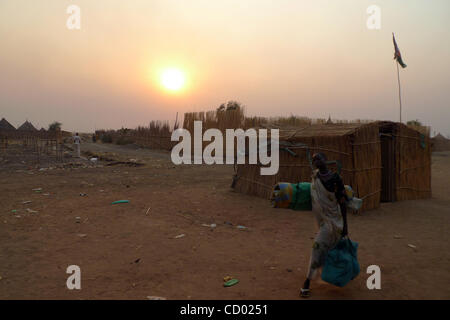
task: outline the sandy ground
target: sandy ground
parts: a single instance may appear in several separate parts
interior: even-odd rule
[[[147,164],[141,167],[131,167],[124,165],[39,171],[35,169],[22,170],[5,166],[0,169],[0,299],[145,299],[149,296],[160,296],[169,299],[298,299],[298,293],[306,272],[316,227],[312,213],[270,208],[269,201],[233,192],[229,187],[233,170],[231,166],[173,166],[168,153],[110,145],[83,144],[84,150],[113,153],[116,158],[134,159]],[[450,152],[433,154],[433,199],[383,204],[380,209],[349,217],[350,238],[359,243],[360,275],[343,289],[318,281],[312,284],[312,299],[450,299],[450,256],[449,243],[450,207]],[[81,290],[68,290],[66,286],[66,267],[77,264],[81,269]],[[381,290],[368,290],[366,268],[374,264],[381,267]],[[238,278],[240,282],[231,288],[223,288],[223,278],[228,275]],[[129,204],[111,205],[113,200],[129,199]],[[237,225],[247,226],[245,231],[237,229]],[[217,228],[202,226],[215,223]],[[32,191],[36,188],[43,188],[40,192]]]

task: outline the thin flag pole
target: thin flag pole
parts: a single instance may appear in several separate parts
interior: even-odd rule
[[[395,51],[394,59],[396,60],[397,64],[397,76],[398,80],[399,96],[399,112],[400,124],[402,121],[402,109],[401,92],[401,88],[399,70],[399,63],[404,69],[406,66],[407,65],[403,62],[400,51],[398,47],[396,42],[394,33],[392,33],[393,38],[393,42]]]
[[[401,88],[399,72],[399,65],[398,61],[396,61],[397,69],[398,82],[399,98],[399,114],[400,124],[402,121],[402,109],[401,92]]]

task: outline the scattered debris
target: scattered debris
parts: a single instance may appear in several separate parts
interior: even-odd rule
[[[42,188],[34,188],[36,189],[32,189],[32,191],[42,191]]]
[[[28,204],[33,202],[31,201],[26,201],[22,202],[22,204]]]
[[[218,226],[215,224],[202,224],[202,226],[213,228],[216,228]]]
[[[232,279],[228,281],[227,281],[222,285],[225,287],[230,287],[235,285],[240,281],[237,279]]]
[[[146,212],[146,215],[148,215],[150,208],[151,207],[149,207]]]
[[[29,213],[38,213],[38,211],[33,210],[29,208],[28,208],[25,210]]]
[[[41,194],[44,196],[50,196],[50,193],[43,193],[45,194]]]
[[[139,263],[141,259],[142,258],[139,258],[135,260],[134,263]]]
[[[223,279],[224,282],[227,282],[233,279],[231,276],[225,276]]]
[[[394,235],[393,238],[396,239],[401,239],[404,238],[400,235]]]
[[[127,161],[114,161],[116,162],[112,162],[105,165],[107,166],[122,165],[127,165],[131,167],[137,167],[145,165],[142,163]]]
[[[80,223],[81,218],[80,217],[76,217],[76,219],[75,217],[76,223]]]
[[[230,222],[225,221],[224,224],[232,226],[233,224]]]
[[[76,234],[81,238],[83,238],[87,236],[87,234]]]
[[[177,239],[185,237],[185,234],[182,234],[175,236],[175,239]]]
[[[415,249],[418,248],[416,246],[412,244],[408,244],[408,247]]]
[[[117,200],[119,201],[115,201],[111,203],[112,205],[116,204],[129,203],[129,200]]]
[[[154,296],[147,296],[147,299],[152,300],[168,300],[164,297]]]
[[[85,193],[80,193],[80,196],[85,197],[83,196],[87,196],[87,194]]]
[[[13,213],[17,213],[17,211],[18,210],[14,209],[10,211]]]
[[[247,227],[240,225],[239,226],[238,224],[237,229],[244,230],[248,229],[247,228]]]

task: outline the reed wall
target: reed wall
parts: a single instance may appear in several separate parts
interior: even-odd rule
[[[397,124],[395,135],[396,157],[396,196],[397,200],[407,200],[427,198],[431,198],[431,142],[428,134],[420,132],[401,124]]]

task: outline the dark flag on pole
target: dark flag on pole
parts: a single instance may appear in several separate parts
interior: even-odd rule
[[[401,54],[396,42],[394,34],[393,35],[393,41],[395,49],[395,53],[394,58],[400,64],[402,68],[405,68],[407,65],[403,62]]]

